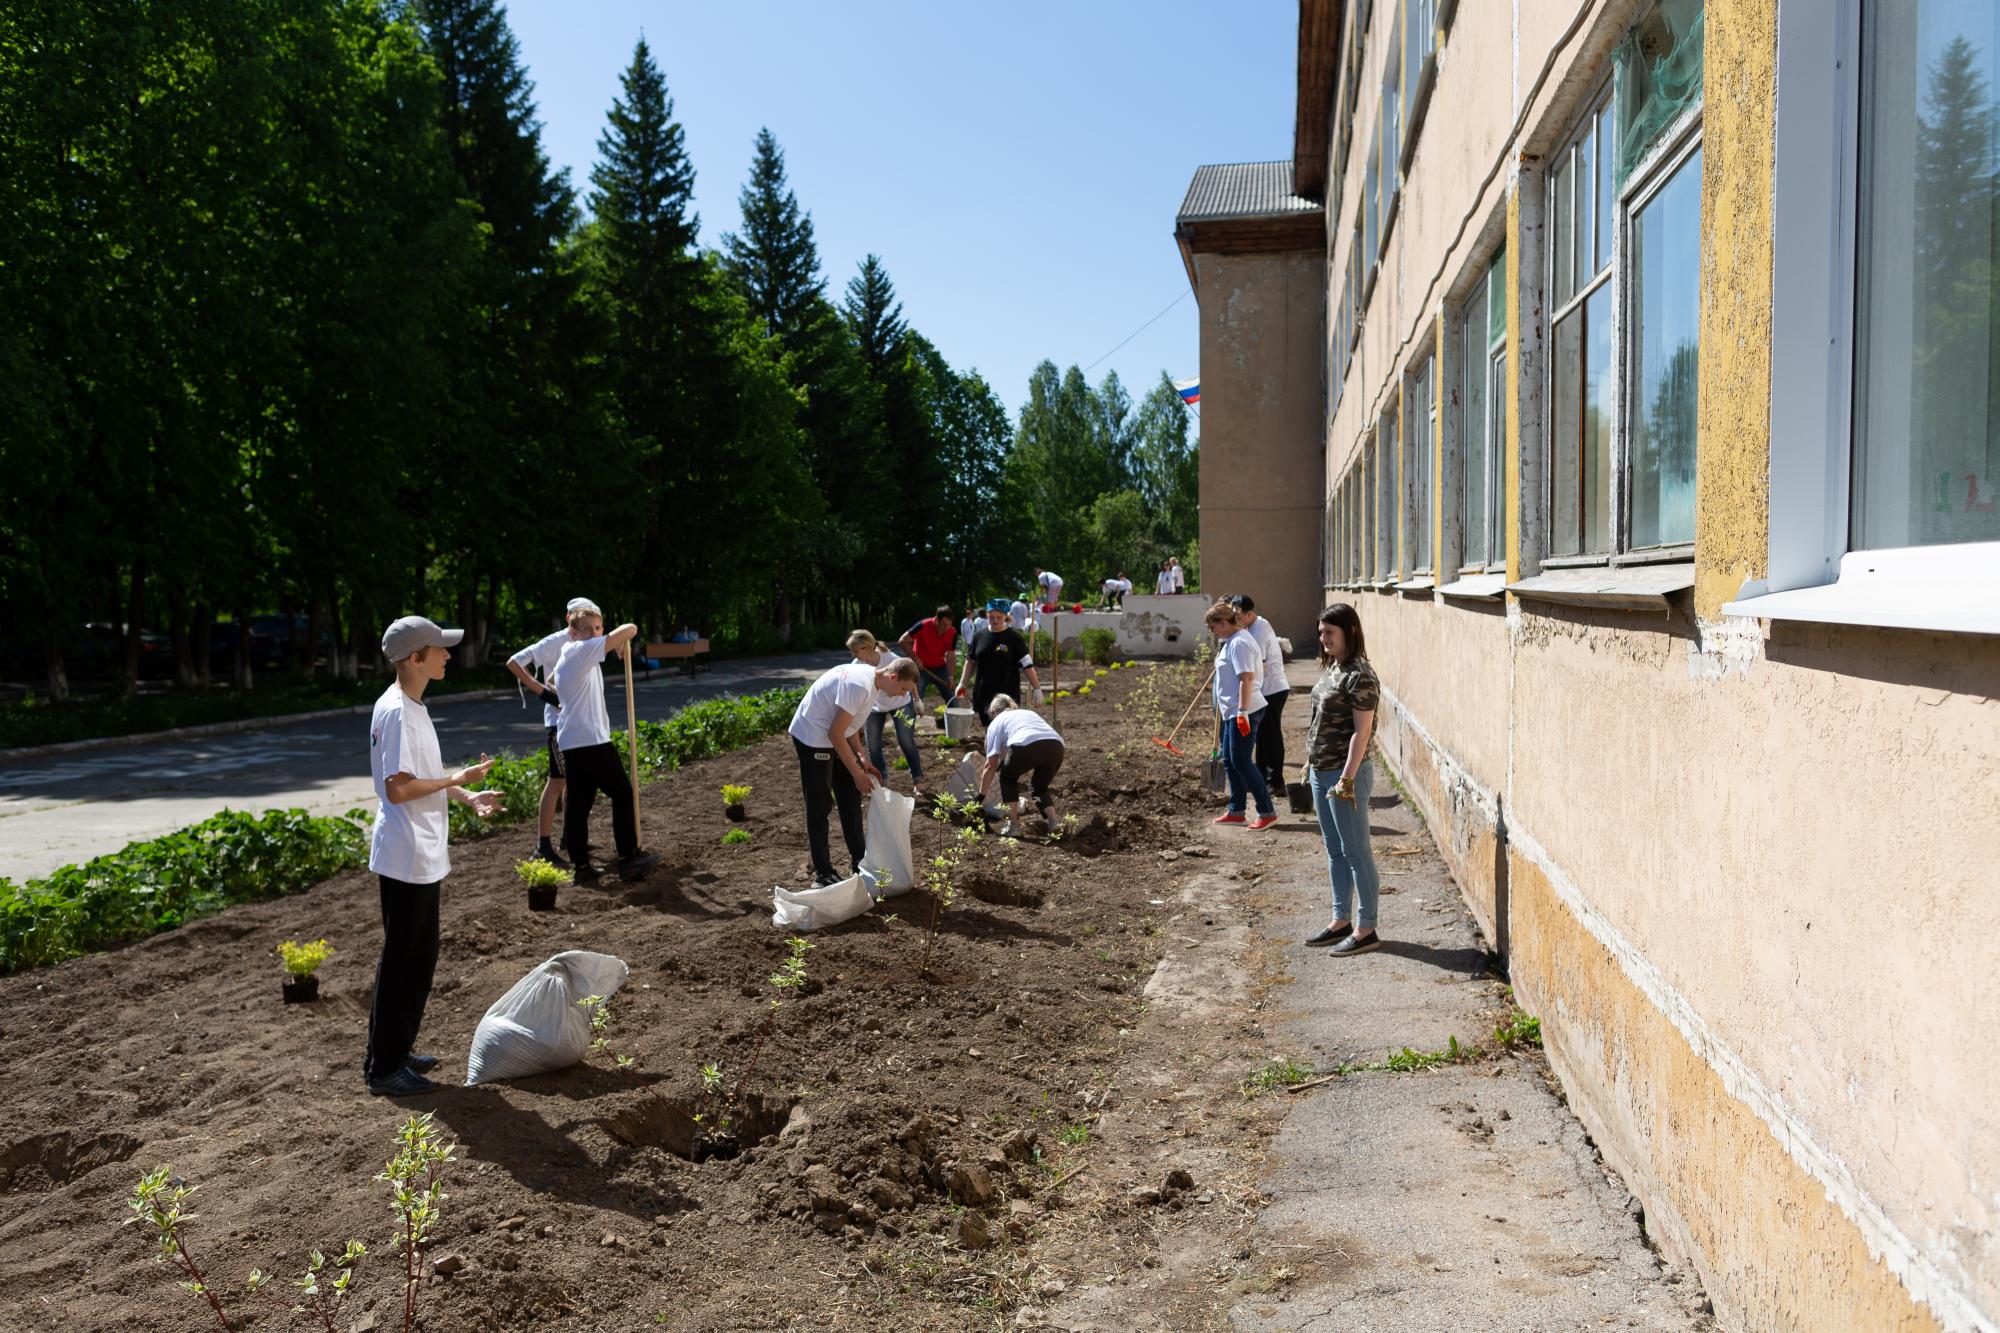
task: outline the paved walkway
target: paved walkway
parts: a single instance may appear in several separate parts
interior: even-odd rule
[[[225,808],[250,811],[297,807],[316,813],[336,812],[373,801],[367,761],[366,714],[290,722],[279,719],[254,730],[0,763],[0,878],[26,879],[199,821]],[[841,651],[720,662],[696,677],[657,672],[636,684],[638,716],[659,721],[692,700],[803,683],[848,657]],[[510,749],[518,752],[540,748],[544,734],[539,706],[521,707],[516,698],[452,700],[441,696],[433,715],[447,761]],[[622,725],[625,709],[622,675],[606,672],[607,704],[615,725]]]

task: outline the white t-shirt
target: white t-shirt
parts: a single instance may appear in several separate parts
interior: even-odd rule
[[[1028,605],[1024,602],[1017,600],[1012,602],[1008,613],[1010,622],[1015,629],[1025,632],[1029,629],[1031,622],[1031,611]]]
[[[509,660],[525,668],[540,668],[544,682],[556,689],[560,698],[560,688],[553,685],[553,676],[564,645],[571,641],[567,628],[553,633],[514,654]],[[559,710],[544,703],[544,727],[558,726]]]
[[[1175,585],[1173,574],[1171,570],[1161,570],[1156,579],[1156,595],[1169,595],[1174,591]]]
[[[1286,676],[1282,646],[1268,619],[1260,614],[1249,628],[1262,655],[1262,665],[1260,679],[1260,692],[1266,696],[1289,691],[1289,684]]]
[[[1113,577],[1104,580],[1102,587],[1107,594],[1118,595],[1131,592],[1133,585],[1129,580],[1125,580]]]
[[[977,615],[968,615],[960,623],[959,627],[961,644],[968,646],[973,635],[984,623],[984,617]]]
[[[371,721],[371,774],[378,807],[371,838],[369,869],[379,875],[413,884],[434,884],[449,874],[447,793],[440,791],[399,804],[389,802],[386,781],[399,772],[427,780],[445,777],[436,735],[425,704],[407,697],[398,683],[394,683],[376,700]]]
[[[1240,629],[1219,644],[1214,687],[1216,700],[1223,720],[1230,720],[1238,715],[1241,705],[1240,678],[1246,675],[1254,679],[1261,678],[1262,656],[1252,633]],[[1253,713],[1265,707],[1266,701],[1260,688],[1253,688],[1248,712]]]
[[[1012,747],[1042,740],[1061,740],[1060,736],[1048,722],[1038,714],[1023,707],[1015,707],[998,714],[988,723],[985,738],[985,755],[990,756],[1001,756]]]
[[[883,695],[878,692],[871,711],[875,713],[890,713],[902,708],[911,702],[911,691],[906,690],[896,695]],[[880,659],[873,669],[878,672],[889,669],[896,658],[900,656],[892,647],[886,644],[880,644]]]
[[[1060,592],[1065,580],[1053,572],[1045,571],[1038,576],[1037,582],[1045,594],[1045,600],[1052,602],[1059,600]]]
[[[583,640],[571,640],[561,648],[553,682],[563,705],[557,719],[557,745],[560,750],[572,750],[610,742],[610,730],[601,665],[607,656],[608,639],[602,634]]]
[[[1185,581],[1183,568],[1177,564],[1170,567],[1170,571],[1172,578],[1172,587],[1175,592],[1184,591]]]
[[[875,682],[876,667],[857,661],[834,668],[822,674],[808,689],[795,711],[787,733],[804,745],[818,749],[832,749],[831,729],[838,711],[845,710],[852,720],[845,734],[851,735],[860,729],[871,709],[877,693]]]

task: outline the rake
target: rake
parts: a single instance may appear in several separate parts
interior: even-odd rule
[[[1216,667],[1212,666],[1210,672],[1191,700],[1181,718],[1167,738],[1152,737],[1153,742],[1174,754],[1184,757],[1189,757],[1173,743],[1178,734],[1193,711],[1196,704],[1203,698],[1214,675]]]

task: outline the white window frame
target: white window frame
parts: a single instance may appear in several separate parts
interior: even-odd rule
[[[1540,538],[1543,552],[1537,564],[1546,570],[1692,562],[1695,539],[1634,550],[1630,543],[1632,445],[1628,414],[1634,358],[1630,344],[1634,292],[1629,261],[1632,218],[1661,189],[1702,145],[1704,101],[1699,100],[1679,114],[1615,190],[1612,209],[1612,248],[1607,275],[1571,294],[1560,309],[1550,308],[1546,330],[1549,351],[1541,378],[1543,401]],[[1581,305],[1599,285],[1611,284],[1610,448],[1608,464],[1611,475],[1608,550],[1560,555],[1546,554],[1554,545],[1554,429],[1556,414],[1554,331],[1558,318]],[[1541,182],[1545,218],[1542,261],[1553,304],[1557,208],[1555,160],[1571,151],[1613,97],[1612,81],[1608,75],[1584,103],[1586,109],[1551,160]],[[1621,127],[1614,112],[1611,125],[1615,137]]]
[[[1401,410],[1398,419],[1402,442],[1399,452],[1404,460],[1401,466],[1402,528],[1404,534],[1402,572],[1405,581],[1429,582],[1434,574],[1433,554],[1438,492],[1436,474],[1438,432],[1442,415],[1438,402],[1439,357],[1433,354],[1423,357],[1404,373]],[[1428,378],[1431,397],[1423,418],[1426,426],[1425,459],[1422,473],[1428,492],[1422,524],[1418,522],[1419,489],[1416,472],[1408,461],[1416,456],[1417,448],[1408,431],[1413,394],[1410,387]]]
[[[1853,436],[1852,420],[1860,86],[1860,0],[1830,0],[1807,14],[1781,6],[1778,37],[1778,95],[1775,138],[1770,433],[1766,577],[1746,581],[1724,615],[2000,635],[2000,541],[1858,551],[1849,547]]]
[[[1403,85],[1402,92],[1400,163],[1407,170],[1422,126],[1436,73],[1439,24],[1439,0],[1400,0],[1402,41],[1398,54],[1402,64]],[[1412,43],[1423,42],[1423,49],[1414,72],[1410,67],[1410,52]]]
[[[1444,526],[1444,567],[1463,577],[1506,570],[1504,401],[1495,402],[1495,377],[1493,360],[1509,356],[1504,336],[1496,349],[1491,338],[1486,277],[1490,269],[1493,281],[1505,291],[1504,230],[1500,244],[1487,250],[1469,266],[1481,296],[1477,319],[1482,332],[1475,370],[1466,349],[1472,292],[1447,308],[1445,368],[1451,376],[1449,391],[1453,410],[1445,412],[1440,401],[1438,428],[1444,431],[1443,461],[1437,481],[1439,520]],[[1474,559],[1468,548],[1463,477],[1466,452],[1476,447],[1482,454],[1491,559]],[[1463,388],[1467,374],[1480,374],[1486,385],[1483,419],[1476,423],[1468,420]],[[1489,425],[1497,409],[1503,426],[1496,436],[1489,438]]]
[[[1398,521],[1402,510],[1399,460],[1401,405],[1399,394],[1386,403],[1377,421],[1374,436],[1374,494],[1370,497],[1374,512],[1374,539],[1370,581],[1380,587],[1392,583],[1398,578],[1397,549]]]

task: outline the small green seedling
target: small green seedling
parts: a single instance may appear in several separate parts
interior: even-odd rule
[[[725,806],[741,806],[754,789],[752,785],[744,784],[723,784],[721,788],[721,795]]]
[[[376,1179],[389,1184],[398,1227],[391,1243],[405,1255],[403,1326],[405,1333],[415,1330],[424,1274],[422,1262],[434,1236],[445,1197],[444,1168],[455,1160],[456,1143],[443,1143],[430,1112],[408,1118],[395,1134],[396,1152]]]
[[[558,868],[546,859],[537,857],[515,863],[514,868],[516,874],[529,889],[542,889],[569,886],[573,881],[572,871]]]
[[[723,1081],[723,1067],[720,1062],[711,1062],[700,1066],[700,1076],[704,1090],[711,1094],[719,1092]]]
[[[333,952],[326,940],[322,939],[302,945],[292,940],[285,940],[276,948],[282,959],[285,972],[295,978],[310,977]]]
[[[1288,1056],[1273,1056],[1246,1080],[1245,1093],[1250,1096],[1303,1083],[1312,1077],[1315,1071],[1312,1066],[1298,1063]]]
[[[739,828],[732,828],[725,833],[721,840],[722,845],[731,846],[746,844],[752,842],[752,835],[748,830]]]
[[[1058,1142],[1067,1147],[1082,1147],[1088,1144],[1091,1134],[1090,1126],[1085,1120],[1063,1126],[1058,1132]]]

